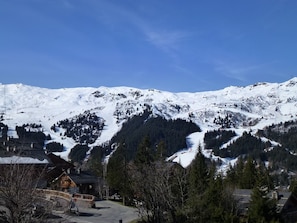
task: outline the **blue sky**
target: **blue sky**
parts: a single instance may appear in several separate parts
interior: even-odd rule
[[[244,86],[258,82],[283,82],[297,75],[297,0],[291,0],[170,0],[5,0],[0,0],[0,84],[20,83],[42,87],[53,88],[73,87],[126,86],[141,88],[152,88],[176,92],[194,92],[220,89],[231,85]]]

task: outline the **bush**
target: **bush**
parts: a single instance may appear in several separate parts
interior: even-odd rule
[[[86,145],[82,145],[78,144],[74,146],[71,150],[68,157],[70,158],[68,159],[72,159],[70,160],[74,162],[78,162],[80,163],[85,159],[87,151],[89,150],[89,147]]]
[[[48,143],[46,146],[46,151],[49,152],[62,152],[64,147],[63,144],[62,144],[55,142],[50,142],[52,143]]]

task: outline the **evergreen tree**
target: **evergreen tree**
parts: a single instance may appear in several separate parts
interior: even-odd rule
[[[187,211],[188,218],[190,222],[204,222],[203,217],[203,212],[205,208],[204,206],[205,204],[203,200],[209,179],[209,175],[208,168],[206,163],[206,159],[202,153],[200,145],[196,156],[194,160],[193,160],[189,170],[189,196],[187,204]]]
[[[240,187],[246,189],[252,189],[255,185],[257,178],[257,172],[256,168],[255,163],[251,157],[250,156],[244,166],[241,178],[240,179]]]
[[[195,196],[200,193],[203,193],[206,189],[209,176],[208,173],[208,168],[206,163],[206,159],[202,153],[201,148],[199,145],[198,152],[190,167],[189,178],[189,195],[191,196]]]
[[[257,172],[257,181],[262,185],[267,185],[265,186],[269,189],[268,190],[274,189],[274,186],[272,177],[269,173],[269,170],[265,167],[263,163],[261,163],[258,165]]]
[[[212,177],[209,183],[207,188],[206,193],[203,199],[205,204],[205,210],[203,211],[204,217],[204,222],[224,222],[224,208],[221,203],[223,200],[222,194],[223,188],[222,180],[220,176],[216,178]]]
[[[112,156],[109,161],[107,167],[107,180],[110,187],[119,191],[120,195],[123,197],[123,202],[125,205],[125,198],[130,196],[132,192],[131,191],[131,185],[130,178],[128,175],[128,164],[125,155],[126,151],[125,150],[125,145],[124,143],[120,143],[116,151]]]
[[[98,177],[103,177],[103,162],[102,164],[103,158],[103,154],[102,150],[103,148],[98,146],[93,148],[90,155],[90,160],[89,158],[87,165],[88,163],[88,168]]]
[[[297,196],[297,180],[296,179],[292,179],[291,184],[290,182],[290,187],[289,188],[293,195]]]
[[[237,222],[237,219],[235,211],[236,203],[232,195],[232,190],[229,189],[224,182],[223,178],[216,171],[216,167],[214,163],[212,165],[208,165],[206,159],[203,155],[199,146],[198,152],[195,159],[192,163],[190,167],[189,174],[189,196],[187,204],[187,208],[185,211],[188,218],[186,222],[215,222],[219,223],[224,222]]]
[[[267,197],[267,187],[263,187],[263,186],[258,185],[254,187],[252,192],[250,205],[248,211],[248,222],[251,223],[264,223],[269,222],[276,221],[277,217],[276,212],[276,201]]]
[[[241,179],[243,175],[244,165],[245,167],[244,161],[242,157],[239,157],[236,165],[234,168],[235,173],[236,177],[234,179],[233,185],[237,187],[242,188],[240,184],[241,184]]]
[[[89,147],[86,145],[82,145],[78,144],[74,146],[71,150],[68,156],[71,160],[73,162],[78,162],[80,163],[85,159],[87,151],[89,150]]]
[[[143,166],[151,164],[154,160],[154,157],[153,152],[151,148],[151,144],[150,140],[148,136],[147,136],[143,138],[143,139],[139,145],[137,149],[136,155],[134,161],[135,165],[139,168]]]
[[[155,159],[158,160],[163,160],[166,154],[166,145],[164,140],[162,140],[157,144],[156,155]]]
[[[221,223],[238,222],[238,219],[236,215],[236,202],[233,197],[232,192],[234,190],[228,190],[228,187],[224,183],[222,176],[216,174],[211,177],[206,190],[203,200],[205,208],[202,214],[204,215],[203,222]]]
[[[237,177],[237,173],[235,167],[233,167],[230,163],[228,169],[226,173],[226,177],[225,180],[227,184],[233,187],[237,186],[238,179]]]

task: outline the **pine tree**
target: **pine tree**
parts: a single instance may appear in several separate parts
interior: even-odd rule
[[[93,173],[98,177],[103,177],[103,168],[102,159],[103,161],[102,147],[94,147],[91,152],[90,159],[88,161],[88,167],[92,172]]]
[[[260,164],[257,169],[257,182],[261,184],[259,185],[265,185],[269,190],[274,189],[273,181],[271,175],[270,177],[269,170],[263,165],[265,164],[261,163]]]
[[[236,215],[236,202],[233,196],[232,192],[225,183],[223,178],[220,174],[216,172],[216,166],[213,164],[209,171],[209,177],[206,189],[204,194],[201,199],[203,210],[200,214],[200,221],[204,222],[221,223],[237,222],[238,219]]]
[[[165,140],[161,140],[157,145],[156,155],[155,159],[158,160],[163,160],[166,154],[166,145],[164,141]]]
[[[154,160],[154,156],[151,148],[151,144],[150,140],[148,136],[147,136],[143,138],[143,139],[139,145],[137,149],[136,155],[134,161],[135,165],[140,168],[140,167],[151,164]]]
[[[291,181],[289,189],[292,193],[292,194],[296,196],[297,194],[297,180],[296,179],[292,179],[292,181]]]
[[[126,158],[125,144],[120,142],[119,146],[114,154],[113,154],[108,163],[107,170],[107,180],[109,184],[110,187],[119,191],[123,198],[123,202],[125,205],[125,197],[130,196],[131,194],[131,187],[130,178],[128,174],[128,166]]]
[[[263,223],[270,222],[277,219],[276,208],[276,202],[274,199],[270,199],[267,195],[268,191],[266,186],[258,184],[258,185],[254,187],[251,196],[251,200],[250,205],[248,211],[248,222],[251,223]]]
[[[208,168],[206,163],[206,159],[202,153],[201,149],[200,145],[196,156],[191,165],[189,171],[189,197],[187,203],[188,208],[187,209],[187,214],[190,222],[204,222],[203,217],[203,210],[205,209],[204,205],[205,205],[203,198],[205,196],[205,192],[208,184],[209,178],[209,173]]]
[[[239,157],[237,162],[233,169],[235,175],[236,176],[232,178],[233,180],[233,186],[241,188],[241,179],[243,175],[244,163],[244,162],[242,157]]]
[[[225,180],[227,184],[233,187],[236,187],[237,186],[238,176],[237,178],[237,173],[235,167],[233,167],[230,163],[228,169],[226,173],[226,177]]]
[[[255,185],[257,178],[257,172],[256,168],[255,163],[251,157],[250,156],[244,166],[242,174],[240,180],[240,187],[246,189],[252,189]]]
[[[222,179],[219,175],[217,178],[211,177],[210,181],[206,190],[206,193],[203,199],[205,204],[205,210],[203,211],[204,217],[204,222],[224,222],[224,208],[222,204],[223,198],[223,186]]]
[[[206,163],[206,159],[202,153],[201,148],[199,145],[198,152],[190,167],[189,180],[189,192],[190,196],[194,196],[198,193],[200,193],[204,192],[207,185],[208,179],[208,168]]]

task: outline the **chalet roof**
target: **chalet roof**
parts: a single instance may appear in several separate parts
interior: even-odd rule
[[[252,190],[250,189],[235,189],[233,193],[233,194],[235,197],[236,198],[241,199],[243,201],[249,201],[252,193]]]
[[[49,164],[49,161],[46,159],[41,159],[30,157],[25,156],[21,156],[13,155],[15,156],[0,157],[0,164]]]
[[[32,147],[31,146],[26,144],[20,146],[13,144],[15,145],[9,145],[10,141],[8,142],[4,142],[6,143],[5,145],[1,144],[0,147],[0,164],[50,164],[51,162],[43,149]]]
[[[51,162],[48,158],[43,149],[32,149],[12,150],[6,150],[2,148],[1,150],[0,148],[0,164],[50,164]]]
[[[63,173],[69,169],[73,169],[74,167],[74,165],[69,162],[68,162],[59,156],[56,155],[52,153],[48,153],[50,154],[47,154],[48,158],[51,160],[51,164],[48,170],[46,178],[49,180],[47,181],[51,181],[55,179],[61,175]]]
[[[77,184],[93,184],[98,182],[98,178],[95,176],[87,172],[82,171],[79,173],[73,173],[69,174],[69,177]]]
[[[47,154],[48,158],[50,159],[53,165],[53,166],[64,169],[65,170],[69,169],[70,168],[74,168],[74,165],[72,163],[68,162],[59,156],[56,155],[52,153],[48,153],[50,154]]]
[[[239,202],[239,207],[240,209],[244,209],[248,208],[249,204],[250,204],[252,191],[251,189],[235,189],[233,193],[234,198]],[[287,191],[272,191],[267,194],[268,199],[269,198],[273,198],[277,199],[277,205],[279,213],[281,211],[292,194],[291,192]]]
[[[249,206],[252,192],[252,190],[248,189],[235,189],[233,193],[233,195],[235,199],[238,203],[238,208],[239,208],[241,213],[244,214],[247,210]]]

